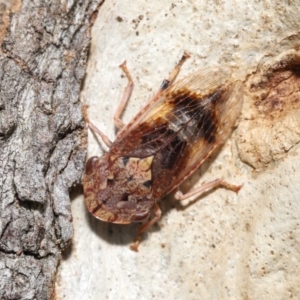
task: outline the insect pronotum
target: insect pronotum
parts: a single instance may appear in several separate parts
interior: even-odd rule
[[[222,69],[214,70],[198,71],[175,83],[175,79],[184,61],[190,56],[185,52],[171,73],[168,80],[164,80],[158,92],[151,98],[137,115],[126,125],[121,121],[120,117],[133,89],[133,81],[125,62],[120,66],[128,79],[128,84],[122,99],[114,116],[114,122],[119,131],[114,142],[110,141],[107,136],[90,122],[85,111],[86,121],[90,129],[100,136],[105,144],[109,147],[109,151],[100,157],[91,157],[87,162],[83,182],[86,206],[90,213],[100,220],[114,223],[125,224],[133,222],[145,222],[140,228],[135,243],[131,245],[131,249],[137,250],[143,232],[160,219],[162,213],[157,203],[161,198],[175,189],[203,163],[215,149],[223,143],[230,135],[236,123],[240,112],[242,100],[242,81],[233,81],[230,75]],[[238,192],[241,186],[229,184],[221,179],[217,179],[200,186],[184,195],[179,190],[175,194],[175,198],[179,200],[186,199],[193,195],[200,194],[208,189],[216,188],[221,186]]]

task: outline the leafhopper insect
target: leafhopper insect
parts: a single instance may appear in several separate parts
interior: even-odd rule
[[[86,121],[90,129],[100,136],[105,143],[109,147],[109,151],[100,157],[91,157],[87,162],[83,182],[86,206],[89,212],[97,218],[103,221],[121,224],[127,224],[133,222],[144,222],[139,230],[136,242],[131,246],[132,250],[137,250],[142,233],[161,218],[161,211],[157,201],[175,189],[203,163],[216,148],[223,144],[230,135],[237,121],[240,112],[242,101],[242,82],[232,80],[230,75],[222,69],[198,71],[175,83],[175,79],[183,63],[189,56],[186,51],[167,80],[164,80],[159,90],[133,119],[127,126],[121,121],[120,117],[133,89],[133,81],[124,61],[121,67],[129,81],[123,97],[114,117],[115,124],[119,131],[114,142],[109,141],[108,137],[89,121],[85,111]],[[184,195],[178,190],[174,196],[179,200],[186,199],[191,196],[213,188],[222,186],[238,193],[241,186],[229,184],[221,179],[217,179],[201,186]]]

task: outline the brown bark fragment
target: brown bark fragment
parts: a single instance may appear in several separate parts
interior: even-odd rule
[[[73,1],[27,1],[15,2],[14,6],[1,8],[2,19],[0,39],[1,44],[0,59],[0,212],[0,299],[49,299],[53,294],[53,284],[62,249],[68,245],[73,233],[69,193],[71,186],[80,182],[86,154],[86,136],[79,97],[80,88],[85,72],[87,53],[89,42],[90,19],[101,0]],[[13,8],[19,7],[19,11],[15,12]]]

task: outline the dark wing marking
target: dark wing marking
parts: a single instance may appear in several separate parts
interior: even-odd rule
[[[154,122],[160,115],[165,115],[169,112],[170,108],[168,104],[169,99],[172,92],[178,90],[187,88],[192,92],[200,94],[205,95],[209,94],[216,89],[227,82],[230,77],[230,70],[226,68],[219,69],[218,67],[214,69],[210,68],[208,69],[202,70],[195,72],[173,84],[151,99],[147,103],[140,111],[117,135],[116,142],[121,140],[134,128],[140,125],[146,119],[148,120],[152,118]]]
[[[178,185],[206,159],[209,154],[229,136],[239,115],[242,101],[242,84],[238,81],[230,84],[228,76],[223,72],[200,72],[193,74],[166,89],[158,98],[153,100],[131,123],[127,125],[127,130],[122,130],[110,150],[114,155],[140,157],[155,156],[152,167],[153,177],[153,193],[156,198],[170,191]]]
[[[187,130],[189,134],[189,146],[184,150],[188,153],[184,162],[184,166],[179,169],[172,183],[166,191],[168,193],[186,179],[194,170],[198,168],[213,151],[216,148],[226,141],[235,126],[241,109],[243,89],[240,80],[221,88],[219,96],[218,94],[212,95],[202,110],[200,110],[198,114],[194,116],[195,124]]]

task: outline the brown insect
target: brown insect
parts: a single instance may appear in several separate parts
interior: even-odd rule
[[[146,221],[139,229],[137,239],[131,248],[137,251],[142,233],[161,218],[161,211],[157,203],[161,198],[175,189],[203,163],[215,149],[225,141],[230,135],[239,115],[242,101],[242,83],[238,81],[233,81],[227,73],[222,70],[212,71],[198,71],[173,84],[183,62],[190,56],[185,52],[181,59],[172,72],[168,80],[164,80],[158,92],[150,99],[142,110],[125,127],[120,117],[133,89],[133,81],[127,69],[125,62],[120,66],[128,78],[129,82],[121,102],[114,117],[115,125],[120,130],[114,142],[109,141],[107,137],[89,121],[85,113],[87,123],[92,131],[98,134],[109,148],[108,152],[99,157],[91,157],[87,162],[83,182],[86,206],[90,213],[100,220],[114,223],[125,224]],[[175,196],[179,201],[209,189],[221,186],[238,192],[241,186],[232,185],[220,179],[216,179],[203,185],[184,195],[177,190]],[[154,216],[151,219],[151,210]]]

